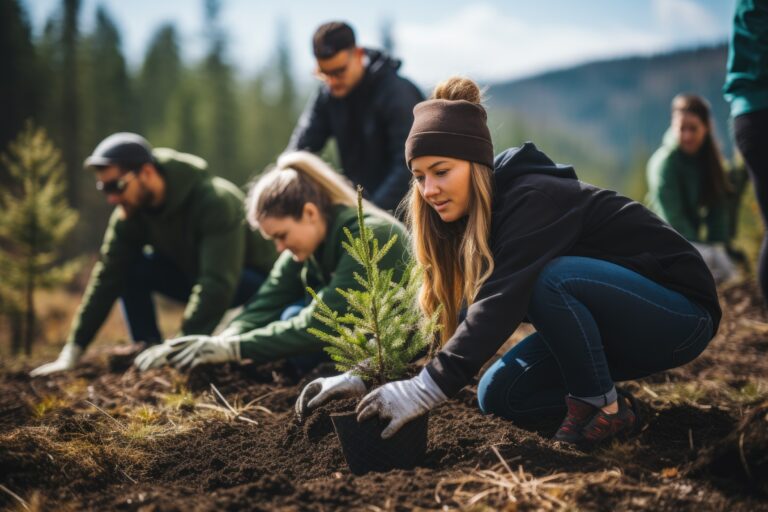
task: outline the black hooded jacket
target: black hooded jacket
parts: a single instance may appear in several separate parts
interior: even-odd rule
[[[396,74],[401,62],[375,50],[365,50],[369,62],[361,82],[344,98],[332,97],[327,87],[321,87],[315,97],[307,105],[293,133],[287,149],[320,152],[330,137],[336,138],[343,172],[352,182],[363,186],[368,197],[377,205],[385,209],[394,209],[408,190],[410,175],[404,157],[403,148],[413,121],[413,107],[424,98],[419,89],[411,82]]]
[[[640,204],[609,190],[605,190],[579,181],[573,168],[555,163],[528,141],[522,147],[505,150],[495,158],[495,185],[490,243],[495,265],[493,273],[485,282],[454,335],[427,366],[430,375],[446,395],[452,396],[471,380],[525,318],[533,287],[542,269],[553,259],[564,255],[589,257],[615,263],[638,273],[667,288],[681,293],[709,312],[716,332],[721,316],[714,280],[696,249],[667,224]]]

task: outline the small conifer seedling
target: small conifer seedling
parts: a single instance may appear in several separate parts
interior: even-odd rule
[[[358,188],[358,216],[359,236],[355,237],[349,229],[345,228],[347,241],[342,243],[344,248],[362,267],[362,273],[353,274],[360,289],[336,290],[346,299],[348,306],[347,311],[342,313],[331,310],[311,288],[307,289],[317,303],[316,318],[330,328],[332,333],[310,327],[309,332],[328,344],[325,349],[334,361],[339,372],[350,371],[375,386],[404,377],[408,364],[427,348],[431,347],[438,328],[439,308],[429,319],[423,316],[417,304],[418,293],[421,285],[421,273],[412,260],[408,263],[399,281],[393,280],[395,268],[381,269],[378,264],[398,239],[394,235],[381,247],[372,230],[365,225],[362,196],[362,189]]]

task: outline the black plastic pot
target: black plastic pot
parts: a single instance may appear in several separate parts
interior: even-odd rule
[[[361,475],[371,471],[384,472],[394,469],[411,469],[423,458],[426,451],[427,441],[428,413],[421,416],[406,424],[393,436],[386,440],[381,439],[381,433],[388,423],[377,418],[372,418],[361,423],[357,423],[356,412],[330,415],[348,465],[353,474]]]

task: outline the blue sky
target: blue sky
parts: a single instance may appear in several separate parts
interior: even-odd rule
[[[427,88],[449,75],[462,74],[483,81],[495,81],[522,77],[591,60],[633,54],[650,54],[672,49],[727,40],[735,0],[499,0],[420,2],[416,0],[368,0],[364,1],[306,0],[223,0],[222,21],[230,36],[229,58],[246,76],[264,66],[274,51],[279,29],[284,31],[291,47],[296,74],[309,80],[313,64],[309,42],[315,26],[330,19],[345,19],[354,26],[362,45],[378,46],[380,39],[380,27],[384,19],[391,21],[396,43],[396,54],[404,60],[403,73]],[[174,21],[182,37],[182,50],[186,59],[198,59],[204,50],[202,38],[203,0],[82,0],[82,28],[87,31],[92,24],[97,5],[103,5],[120,28],[125,52],[132,66],[139,63],[153,33],[161,23]],[[35,31],[39,32],[46,20],[60,4],[60,0],[24,0]]]

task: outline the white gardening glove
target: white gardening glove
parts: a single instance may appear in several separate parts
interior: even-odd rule
[[[169,363],[169,358],[187,347],[192,343],[199,340],[202,337],[198,335],[190,335],[167,340],[164,343],[153,346],[141,352],[135,359],[133,363],[139,371],[145,371],[149,369],[160,367]]]
[[[382,439],[387,439],[396,433],[402,426],[448,399],[424,368],[420,373],[412,379],[388,383],[376,389],[364,397],[357,406],[358,422],[362,422],[369,418],[376,416],[391,420],[381,435]]]
[[[229,335],[225,336],[198,336],[196,341],[191,342],[187,347],[177,354],[170,358],[170,363],[178,369],[194,368],[201,364],[213,364],[229,362],[238,362],[241,360],[240,351],[240,337],[236,335]]]
[[[31,377],[43,376],[58,372],[71,370],[74,369],[84,350],[78,345],[74,343],[65,344],[58,357],[54,362],[44,364],[34,369],[30,373]]]
[[[335,399],[361,396],[365,393],[366,389],[365,383],[360,377],[349,372],[346,372],[336,376],[316,379],[305,386],[300,395],[295,405],[295,411],[300,421],[309,410],[320,406],[329,401]]]

